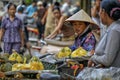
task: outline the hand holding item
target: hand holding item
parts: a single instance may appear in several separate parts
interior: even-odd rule
[[[101,64],[99,64],[94,67],[98,68],[104,68],[105,66]]]
[[[50,39],[50,35],[45,38]]]
[[[88,63],[88,67],[94,67],[95,65],[95,63],[93,61],[89,60]]]
[[[91,50],[90,53],[91,56],[94,55],[95,50]]]

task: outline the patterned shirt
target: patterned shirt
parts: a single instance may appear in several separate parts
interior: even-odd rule
[[[19,30],[22,29],[22,25],[23,25],[21,20],[16,17],[15,17],[13,21],[11,21],[9,17],[6,17],[2,22],[1,26],[5,31],[3,37],[3,41],[5,42],[12,43],[17,42],[21,42],[21,39]]]
[[[94,50],[95,48],[96,40],[92,32],[90,31],[92,30],[88,30],[87,32],[82,35],[75,38],[75,41],[73,45],[71,46],[70,47],[71,50],[73,51],[79,47],[81,47],[88,51]]]

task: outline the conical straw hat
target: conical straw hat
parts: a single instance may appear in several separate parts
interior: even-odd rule
[[[80,10],[80,11],[68,18],[66,21],[70,22],[75,21],[79,21],[88,22],[96,25],[98,25],[94,23],[94,22],[90,17],[84,10]]]

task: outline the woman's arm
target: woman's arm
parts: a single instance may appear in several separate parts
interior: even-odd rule
[[[0,33],[0,45],[1,47],[1,43],[5,30],[5,28],[6,22],[4,18],[1,24]]]
[[[5,30],[1,28],[0,31],[0,45],[1,47],[1,43],[4,33]]]
[[[57,26],[54,30],[47,38],[50,39],[54,38],[57,34],[57,32],[61,29],[64,22],[66,18],[66,16],[62,16],[60,19],[60,20]]]
[[[20,32],[21,42],[21,47],[25,46],[24,45],[24,36],[25,38],[23,30],[21,29],[18,31]]]
[[[41,21],[42,24],[45,24],[48,13],[48,9],[47,9]]]
[[[105,45],[104,55],[99,56],[95,54],[95,55],[92,56],[91,60],[96,63],[101,64],[105,66],[110,66],[114,60],[116,56],[118,53],[120,46],[120,35],[119,37],[120,32],[116,31],[117,30],[113,30],[110,32],[109,33],[107,37],[106,46]]]

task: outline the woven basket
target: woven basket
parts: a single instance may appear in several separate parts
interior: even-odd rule
[[[55,70],[56,69],[56,65],[52,63],[44,61],[42,61],[43,65],[44,65],[44,69],[47,70]]]

